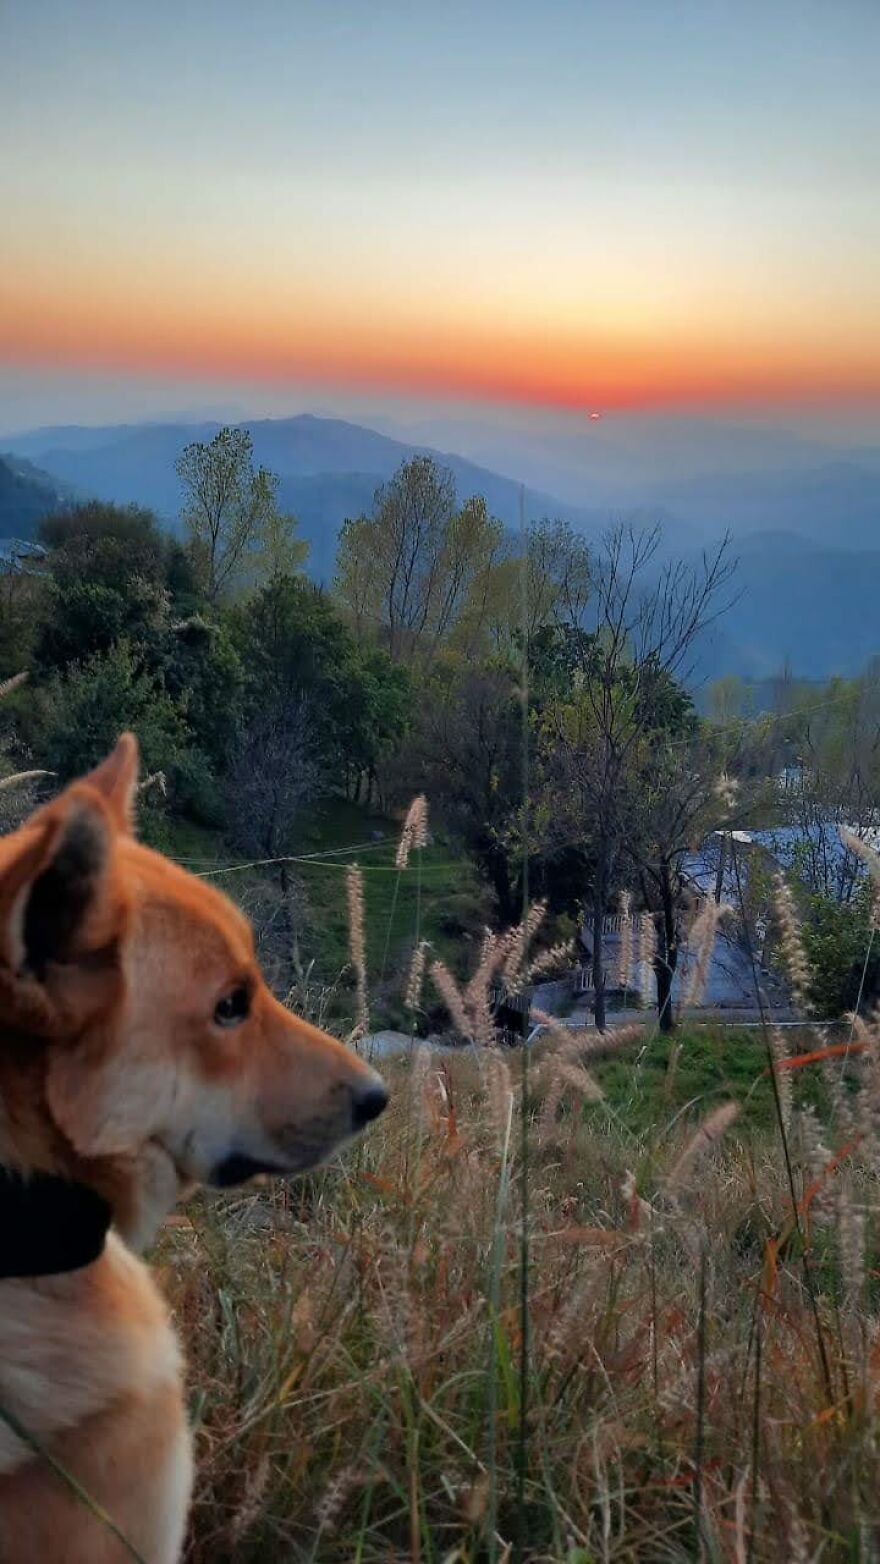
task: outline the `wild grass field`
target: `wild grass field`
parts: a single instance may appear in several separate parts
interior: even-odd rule
[[[388,1068],[393,1104],[374,1130],[337,1164],[286,1190],[275,1186],[219,1203],[202,1199],[168,1226],[158,1260],[187,1343],[199,1470],[189,1564],[414,1560],[440,1564],[498,1561],[871,1560],[877,1557],[880,1328],[876,1210],[878,1035],[861,1024],[854,1054],[800,1063],[828,1039],[797,1031],[776,1037],[774,1074],[760,1032],[682,1028],[671,1040],[644,1034],[552,1036],[524,1054],[481,1047],[438,1055],[419,1045]]]

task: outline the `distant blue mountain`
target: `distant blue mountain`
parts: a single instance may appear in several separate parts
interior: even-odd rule
[[[630,487],[617,510],[639,525],[662,521],[668,552],[685,557],[729,526],[733,532],[741,594],[738,603],[703,640],[697,673],[705,678],[732,671],[757,680],[777,673],[787,661],[802,678],[855,673],[880,649],[880,457],[871,447],[809,470],[810,449],[797,450],[798,470],[734,471],[655,482],[650,489]],[[391,437],[343,419],[304,416],[248,422],[257,461],[279,474],[281,503],[296,514],[311,548],[310,571],[319,582],[332,579],[339,526],[345,518],[371,509],[375,488],[415,454],[429,452],[453,471],[460,499],[482,493],[491,511],[511,529],[518,525],[521,487],[516,479],[457,455]],[[82,495],[147,505],[176,527],[181,497],[173,466],[186,442],[211,439],[220,424],[176,422],[94,428],[71,426],[38,430],[8,442],[18,458],[39,463],[32,516],[67,484]],[[539,487],[525,490],[526,517],[559,516],[593,539],[614,519],[609,506],[567,504]],[[26,520],[0,529],[26,536],[33,530]],[[563,486],[572,493],[570,470]]]
[[[338,530],[345,518],[370,509],[376,487],[391,477],[401,463],[430,448],[413,446],[343,420],[301,415],[289,419],[248,421],[256,461],[279,474],[281,503],[297,515],[303,536],[311,543],[310,569],[318,580],[327,580],[332,575]],[[171,526],[176,526],[181,497],[174,463],[187,442],[210,440],[221,425],[213,423],[124,425],[97,430],[71,426],[41,429],[10,442],[17,453],[38,461],[46,471],[86,494],[122,503],[135,501],[153,509]],[[490,511],[508,526],[518,525],[521,484],[453,454],[429,451],[454,474],[460,500],[479,493],[485,497]],[[527,517],[561,516],[588,533],[597,533],[607,521],[607,512],[582,509],[530,488],[525,495]]]
[[[869,660],[880,652],[880,621],[876,609],[880,596],[880,549],[864,550],[825,547],[789,533],[744,538],[737,552],[736,605],[703,637],[698,668],[703,679],[731,672],[756,681],[776,677],[787,664],[799,678],[820,680],[834,674],[851,677],[863,670]]]
[[[865,452],[859,461],[826,462],[805,472],[717,473],[655,486],[656,500],[680,518],[715,531],[730,529],[738,536],[754,531],[789,529],[822,544],[849,549],[880,548],[880,466],[875,453]]]

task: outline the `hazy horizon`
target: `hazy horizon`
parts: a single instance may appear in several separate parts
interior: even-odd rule
[[[827,405],[733,403],[721,406],[687,405],[674,409],[604,411],[596,424],[584,413],[551,407],[444,397],[397,396],[322,386],[297,385],[270,387],[257,383],[184,380],[0,366],[0,441],[41,428],[68,425],[99,427],[130,423],[241,421],[312,414],[377,427],[472,421],[505,428],[578,427],[603,436],[626,428],[698,423],[707,426],[774,431],[843,448],[880,441],[880,399]]]

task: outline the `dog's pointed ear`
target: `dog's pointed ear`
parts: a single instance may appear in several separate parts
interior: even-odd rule
[[[125,907],[115,863],[116,823],[107,802],[88,785],[74,784],[21,831],[18,850],[4,861],[0,873],[0,961],[10,974],[27,985],[46,985],[48,976],[62,974],[73,980],[78,966],[93,964],[95,953],[108,950],[119,938],[124,924]]]
[[[118,828],[123,832],[132,833],[134,829],[135,805],[139,772],[139,752],[136,738],[131,732],[125,732],[120,737],[112,753],[83,780],[103,797]]]

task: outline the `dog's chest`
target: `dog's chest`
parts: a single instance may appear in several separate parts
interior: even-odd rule
[[[0,1404],[37,1440],[42,1441],[81,1422],[131,1390],[146,1392],[162,1384],[180,1385],[182,1378],[181,1354],[164,1303],[146,1267],[111,1234],[102,1260],[80,1272],[40,1281],[0,1281]],[[32,1454],[7,1424],[0,1421],[0,1473],[11,1473]]]

